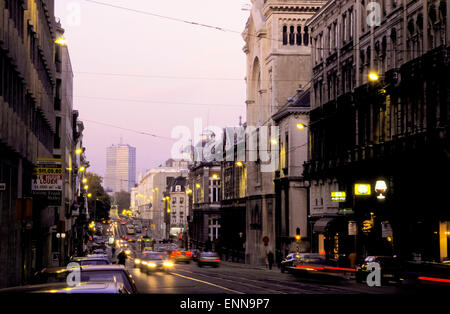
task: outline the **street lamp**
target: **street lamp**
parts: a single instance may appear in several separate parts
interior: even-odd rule
[[[86,169],[86,167],[85,166],[81,166],[79,169],[80,172],[84,172]]]
[[[378,73],[374,72],[370,72],[368,76],[370,81],[374,82],[379,80],[379,76]]]
[[[79,148],[75,150],[75,154],[80,155],[83,153],[84,149],[83,148]]]
[[[236,164],[237,167],[243,167],[243,163],[241,161],[237,161]]]
[[[60,37],[56,39],[54,43],[61,46],[66,46],[67,44],[67,39],[63,37]]]
[[[82,181],[82,183],[87,183],[88,179],[87,178],[83,178]]]

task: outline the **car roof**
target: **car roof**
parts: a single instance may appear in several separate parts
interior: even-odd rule
[[[117,293],[124,290],[123,283],[117,282],[82,282],[78,285],[71,287],[65,282],[57,282],[53,283],[49,283],[33,285],[29,285],[9,288],[0,290],[0,293],[65,293]]]

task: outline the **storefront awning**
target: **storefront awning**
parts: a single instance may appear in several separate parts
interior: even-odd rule
[[[313,232],[324,233],[331,222],[335,220],[335,218],[321,218],[315,222],[313,229]]]

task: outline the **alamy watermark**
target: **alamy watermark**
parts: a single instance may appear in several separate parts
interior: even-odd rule
[[[223,162],[221,161],[261,162],[261,172],[273,172],[278,169],[279,161],[279,126],[265,126],[229,127],[223,128],[216,126],[208,126],[205,131],[202,126],[202,120],[198,118],[194,120],[194,134],[193,138],[190,128],[186,126],[176,126],[172,131],[171,137],[178,140],[173,145],[171,151],[171,158],[177,160],[198,161],[203,161],[210,162],[214,161]]]

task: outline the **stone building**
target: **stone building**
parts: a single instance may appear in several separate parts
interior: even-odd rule
[[[302,175],[304,164],[308,157],[308,133],[306,127],[309,123],[310,97],[310,93],[309,89],[305,90],[299,89],[296,95],[289,100],[272,118],[279,128],[279,137],[280,149],[279,166],[275,173],[275,198],[276,202],[275,211],[275,243],[274,252],[278,261],[290,252],[297,251],[307,252],[310,248],[310,225],[308,224],[309,208],[309,182],[304,179]],[[301,238],[300,240],[295,239],[299,228]]]
[[[397,255],[404,259],[442,260],[448,257],[449,204],[446,194],[450,187],[447,179],[449,175],[449,56],[449,9],[447,1],[376,1],[380,6],[379,17],[367,10],[368,1],[329,1],[307,24],[311,32],[313,51],[310,127],[311,152],[304,174],[311,182],[311,215],[320,220],[314,223],[314,250],[326,253],[330,260],[346,262],[348,254],[356,251],[359,258],[370,254]]]
[[[299,1],[253,0],[250,17],[243,33],[245,44],[243,49],[247,56],[247,128],[256,127],[255,131],[258,137],[265,136],[259,130],[266,125],[270,130],[275,124],[271,117],[277,113],[279,109],[285,105],[288,98],[295,94],[299,87],[306,87],[309,83],[311,75],[311,64],[310,32],[306,23],[320,8],[327,1],[311,0]],[[276,217],[275,210],[276,206],[274,181],[275,177],[275,171],[265,171],[265,164],[260,157],[260,160],[246,162],[247,174],[247,202],[246,263],[257,264],[265,263],[265,248],[261,238],[266,237],[270,240],[268,245],[273,247],[276,242]],[[273,150],[277,150],[277,143],[270,140],[271,136],[267,136],[267,147],[271,149],[271,143],[275,143]],[[306,236],[306,229],[300,231]]]

